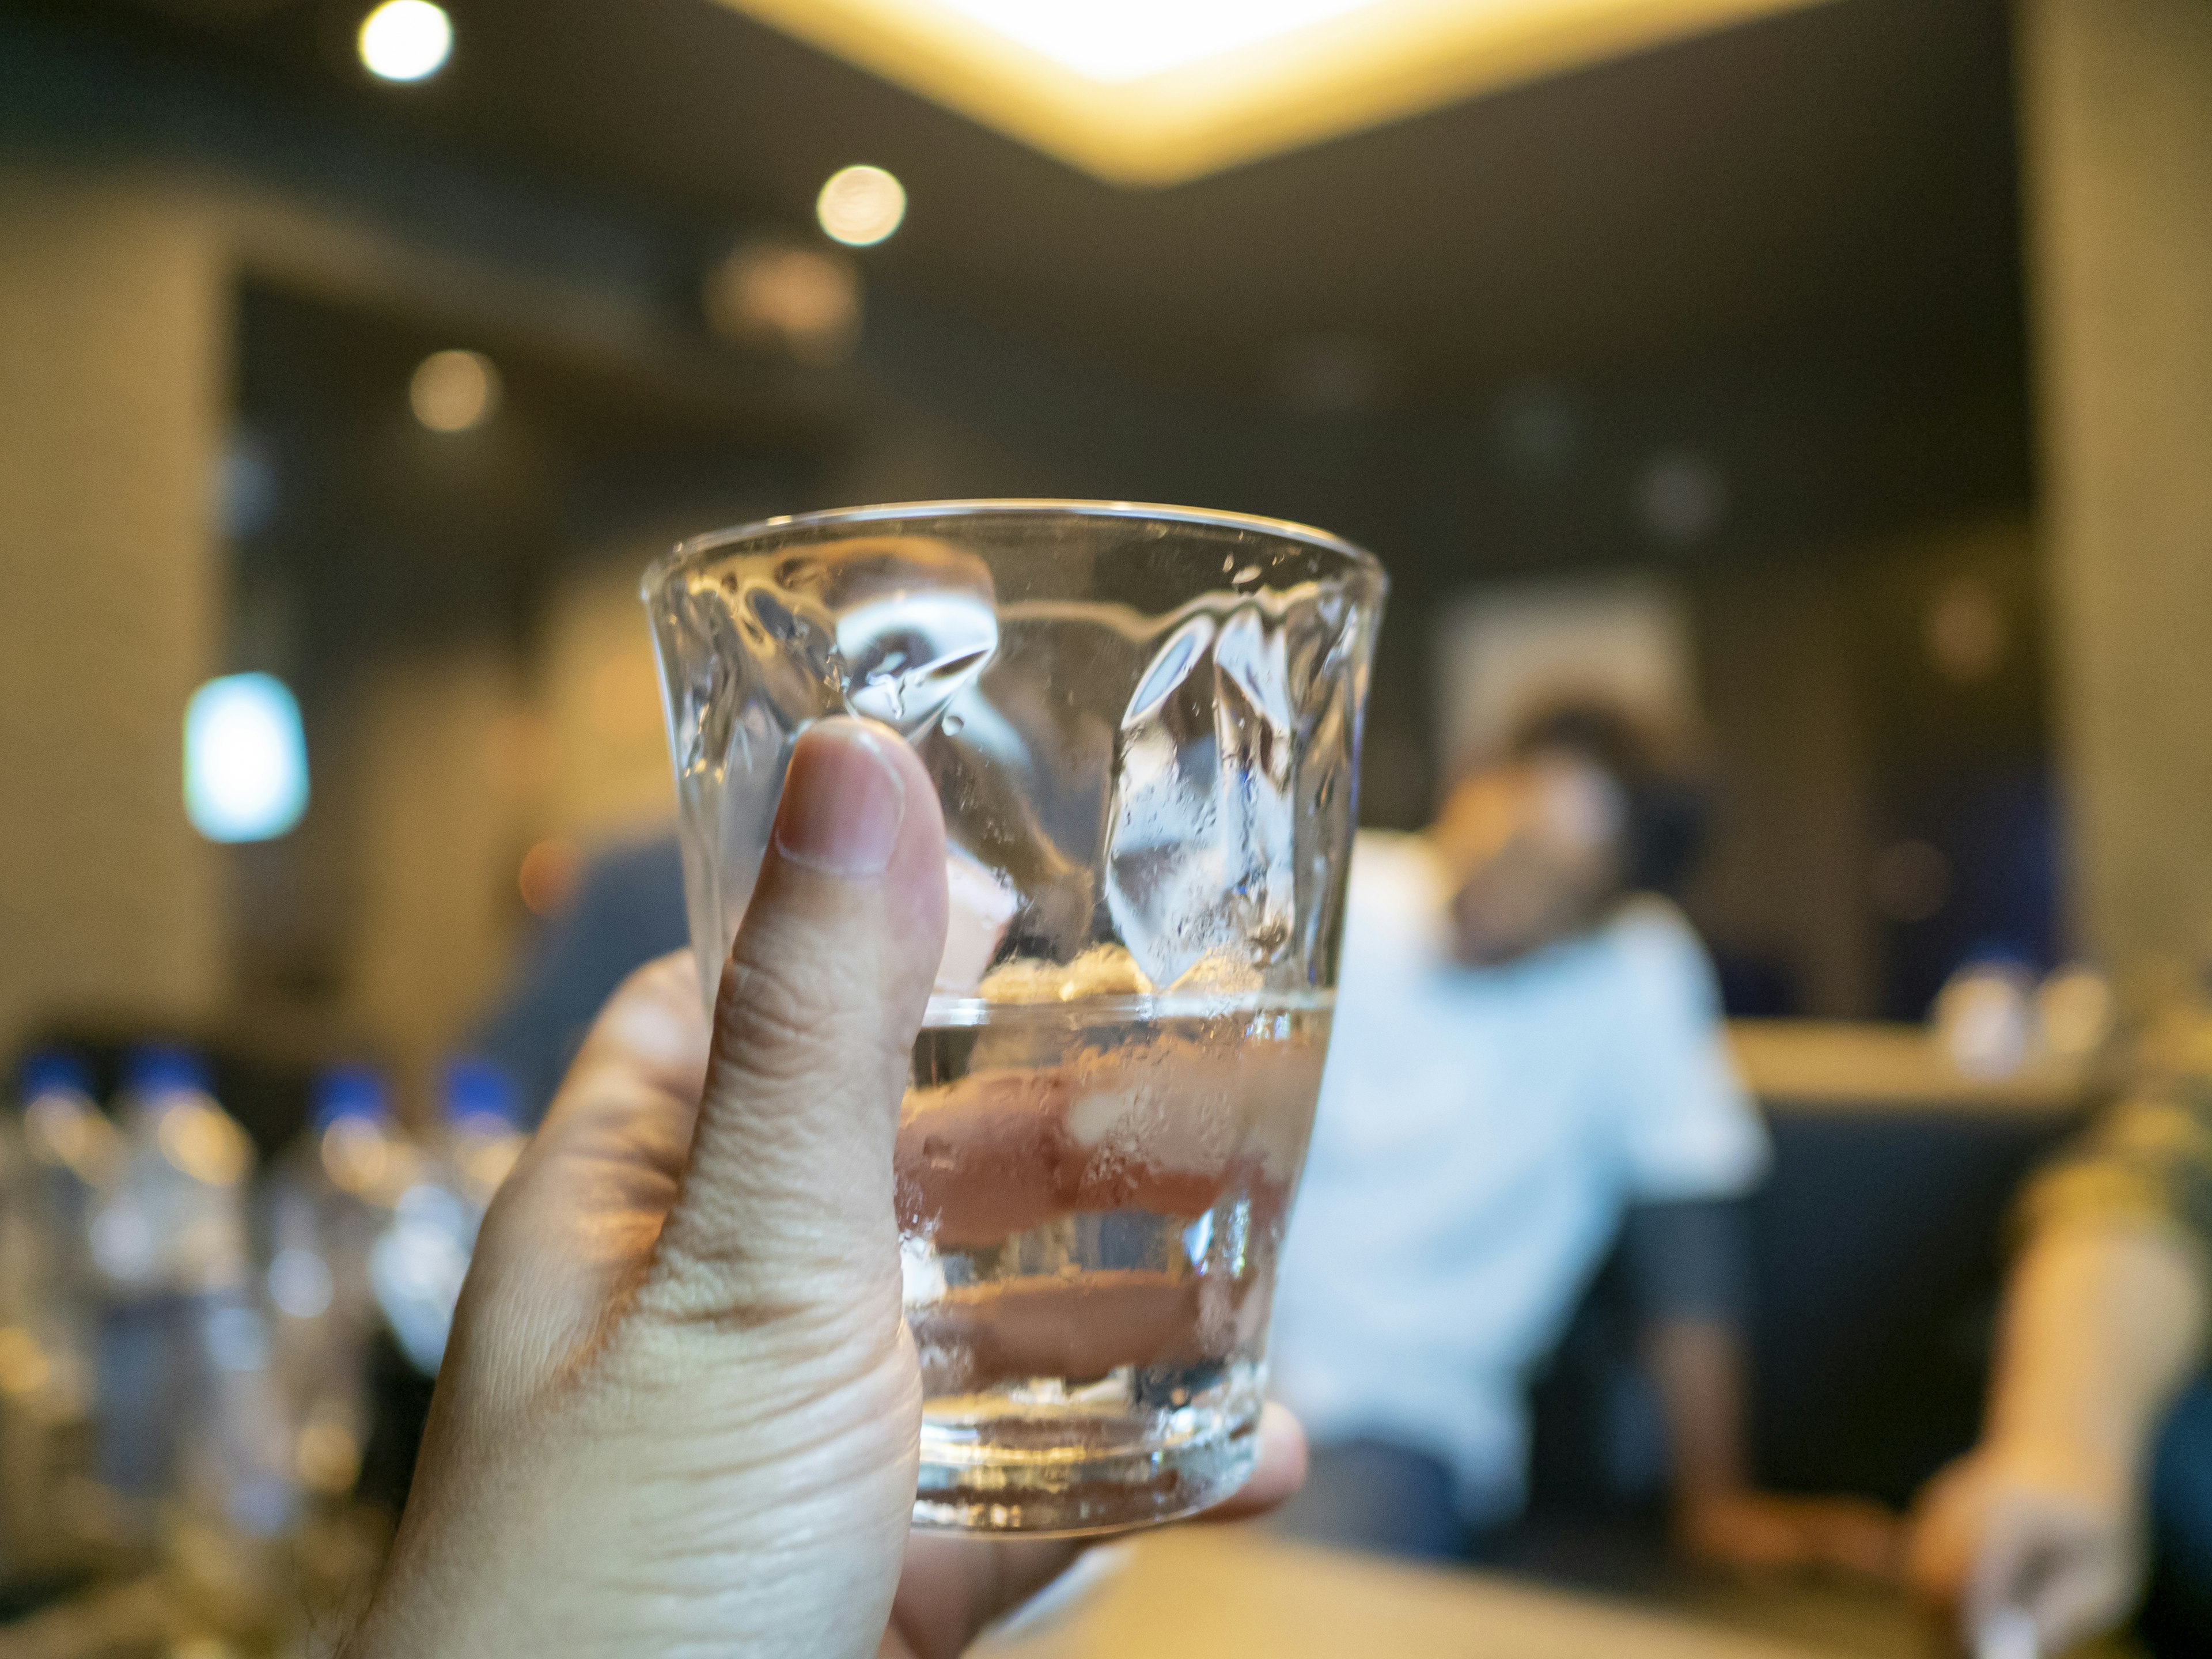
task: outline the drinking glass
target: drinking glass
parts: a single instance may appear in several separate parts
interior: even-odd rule
[[[895,1160],[905,1303],[926,1384],[915,1524],[966,1532],[1103,1532],[1193,1512],[1234,1492],[1255,1462],[1273,1266],[1306,1146],[1330,1024],[1369,659],[1386,584],[1373,556],[1323,532],[1244,515],[1122,503],[981,500],[878,507],[781,519],[684,543],[645,577],[677,779],[689,914],[703,994],[711,1000],[758,871],[794,738],[815,719],[851,714],[889,726],[914,746],[939,792],[948,836],[949,935],[902,1105]]]

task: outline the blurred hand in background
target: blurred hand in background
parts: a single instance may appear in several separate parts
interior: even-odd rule
[[[2164,1418],[2201,1358],[2207,1322],[2206,1269],[2197,1249],[2180,1231],[2145,1215],[2130,1220],[2080,1213],[2055,1221],[2033,1238],[2008,1284],[2004,1322],[1983,1443],[1929,1485],[1916,1516],[1911,1566],[1916,1588],[1956,1622],[1962,1647],[1994,1647],[1993,1631],[2032,1624],[2039,1652],[2054,1655],[2121,1625],[2142,1598],[2148,1568],[2151,1454]]]

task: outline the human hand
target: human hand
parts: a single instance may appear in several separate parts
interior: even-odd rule
[[[732,1653],[827,1659],[949,1655],[988,1617],[1066,1563],[1066,1546],[987,1547],[908,1537],[921,1395],[916,1357],[902,1315],[891,1159],[900,1098],[945,929],[945,840],[934,792],[908,746],[881,729],[833,720],[811,729],[795,749],[773,840],[709,1022],[684,958],[670,957],[634,975],[603,1012],[550,1114],[486,1218],[441,1374],[412,1491],[385,1576],[346,1651],[349,1659]],[[1297,1436],[1279,1421],[1253,1488],[1264,1496],[1297,1484]],[[902,1558],[910,1570],[890,1629]]]
[[[889,1630],[877,1659],[953,1659],[991,1620],[1019,1606],[1066,1570],[1092,1540],[988,1540],[917,1533],[909,1541]],[[1200,1523],[1243,1519],[1264,1512],[1291,1496],[1304,1479],[1307,1455],[1303,1433],[1286,1409],[1270,1403],[1262,1419],[1259,1463],[1250,1480],[1230,1499],[1195,1518]]]
[[[2118,1626],[2141,1593],[2147,1569],[2142,1498],[2134,1480],[2104,1460],[2063,1444],[2021,1442],[1985,1443],[1931,1480],[1915,1509],[1910,1542],[1910,1576],[1915,1589],[1957,1624],[1961,1646],[1969,1650],[2008,1613],[2025,1613],[2034,1623],[2039,1652],[2054,1655]]]
[[[1881,1505],[1867,1500],[1837,1497],[1803,1497],[1766,1492],[1746,1487],[1705,1493],[1684,1499],[1675,1515],[1677,1544],[1692,1557],[1711,1565],[1751,1570],[1837,1569],[1880,1579],[1896,1577],[1902,1540],[1899,1519]]]

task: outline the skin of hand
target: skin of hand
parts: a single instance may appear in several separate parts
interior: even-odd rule
[[[1915,1588],[1954,1621],[1963,1646],[1999,1611],[2019,1608],[2034,1619],[2043,1652],[2054,1653],[2118,1626],[2141,1594],[2146,1570],[2148,1459],[2159,1423],[2203,1355],[2212,1289],[2201,1254],[2176,1232],[2157,1223],[2114,1219],[2059,1224],[2033,1240],[2011,1277],[1984,1443],[1929,1483],[1915,1511],[1910,1569]]]
[[[1674,1530],[1677,1546],[1690,1556],[1711,1565],[1755,1571],[1832,1569],[1880,1578],[1896,1577],[1901,1542],[1899,1522],[1880,1504],[1857,1498],[1773,1494],[1749,1484],[1741,1442],[1747,1388],[1741,1338],[1734,1328],[1718,1320],[1659,1321],[1644,1339],[1645,1360],[1659,1388],[1674,1462]]]
[[[901,1094],[945,928],[945,841],[934,793],[908,746],[883,729],[837,719],[811,727],[794,750],[774,837],[709,1022],[680,955],[642,969],[609,1001],[542,1127],[488,1213],[456,1318],[409,1501],[384,1575],[344,1652],[346,1659],[743,1654],[750,1659],[948,1659],[988,1620],[1059,1572],[1075,1553],[1068,1543],[992,1544],[908,1535],[922,1390],[902,1310],[891,1159]],[[1276,1415],[1265,1425],[1261,1472],[1224,1515],[1262,1508],[1295,1489],[1304,1465],[1296,1425]]]

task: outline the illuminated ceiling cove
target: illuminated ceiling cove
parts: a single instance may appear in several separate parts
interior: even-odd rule
[[[721,0],[725,3],[1103,179],[1128,186],[1173,184],[1535,78],[1756,17],[1821,3],[1823,0]]]

